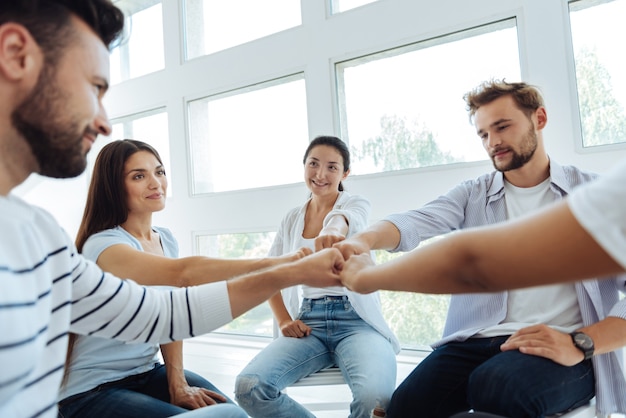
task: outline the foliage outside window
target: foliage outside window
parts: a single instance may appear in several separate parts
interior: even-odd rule
[[[626,28],[622,22],[626,14],[626,0],[604,1],[585,1],[570,2],[570,18],[576,70],[577,89],[582,130],[583,146],[588,147],[626,142],[626,62],[620,52],[623,48],[623,39],[626,39]]]
[[[483,160],[487,158],[473,127],[469,122],[463,98],[465,92],[488,78],[505,78],[511,81],[520,79],[520,70],[517,33],[513,19],[428,40],[337,64],[342,138],[348,141],[354,156],[353,174],[373,173],[469,161]],[[497,54],[485,54],[478,51],[498,51]]]
[[[276,232],[262,232],[260,233],[226,234],[216,235],[198,235],[196,238],[197,254],[206,256],[224,258],[257,258],[267,256]],[[218,332],[271,337],[273,333],[273,315],[269,303],[265,302],[215,331]]]
[[[403,347],[413,349],[424,349],[441,338],[448,306],[449,296],[443,295],[427,295],[404,292],[397,292],[381,291],[381,299],[384,316],[392,329],[400,340]],[[212,257],[231,258],[253,258],[266,256],[275,236],[275,232],[209,235],[197,235],[196,242],[198,254]],[[269,337],[273,335],[273,316],[270,305],[266,302],[219,329],[215,332]],[[383,251],[376,251],[377,263],[388,261],[402,254]]]

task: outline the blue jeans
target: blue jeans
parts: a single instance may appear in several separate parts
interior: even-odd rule
[[[237,377],[235,390],[237,403],[252,417],[292,418],[315,417],[309,411],[281,391],[300,379],[329,366],[338,365],[352,392],[353,400],[350,406],[350,418],[369,418],[372,409],[378,404],[386,406],[394,390],[396,378],[396,367],[395,354],[389,341],[359,317],[346,297],[326,297],[319,299],[304,299],[301,308],[299,318],[313,330],[309,336],[300,338],[279,337],[258,354]]]
[[[134,418],[140,417],[161,418],[173,416],[183,416],[187,418],[246,418],[247,416],[242,409],[233,404],[230,399],[228,403],[200,408],[192,411],[170,404],[170,400],[165,365],[157,365],[154,369],[148,372],[130,376],[121,380],[104,384],[86,392],[71,396],[60,402],[59,407],[59,418],[89,417]],[[222,393],[205,379],[194,373],[185,370],[186,380],[190,386],[202,387],[220,393]]]
[[[591,361],[587,360],[570,367],[560,365],[546,358],[523,354],[516,350],[501,352],[499,348],[507,336],[490,338],[473,338],[463,342],[448,343],[436,349],[417,366],[395,391],[387,411],[387,418],[416,416],[432,418],[443,417],[447,418],[456,413],[472,409],[513,418],[522,417],[542,417],[566,411],[588,403],[595,394],[595,380]]]

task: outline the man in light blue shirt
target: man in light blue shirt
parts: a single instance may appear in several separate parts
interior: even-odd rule
[[[512,417],[543,416],[562,412],[584,404],[596,395],[598,413],[626,412],[626,387],[620,359],[621,353],[616,351],[594,356],[593,327],[608,316],[626,319],[622,313],[624,302],[619,302],[619,291],[625,287],[622,277],[605,281],[590,280],[573,284],[546,286],[499,293],[452,295],[443,339],[433,345],[434,351],[420,363],[394,393],[386,415],[391,418],[411,416],[446,417],[471,408]],[[470,116],[496,171],[462,183],[422,208],[391,216],[336,246],[347,257],[376,249],[395,251],[410,251],[426,239],[456,230],[502,222],[530,212],[563,198],[577,186],[594,179],[594,175],[570,166],[560,166],[548,157],[543,144],[543,130],[547,122],[547,114],[539,90],[524,83],[489,81],[466,95]],[[525,346],[541,347],[533,355],[522,353],[518,348]]]

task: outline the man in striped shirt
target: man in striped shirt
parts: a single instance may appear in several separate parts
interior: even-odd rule
[[[48,213],[11,195],[11,191],[33,173],[56,178],[74,177],[82,173],[86,165],[86,155],[99,134],[109,135],[111,128],[102,105],[109,78],[109,47],[123,29],[124,15],[108,0],[21,0],[1,2],[0,8],[0,215],[0,371],[0,417],[57,417],[57,393],[62,377],[69,331],[129,341],[163,343],[209,332],[260,303],[281,289],[301,283],[319,287],[339,285],[337,269],[343,261],[338,251],[326,250],[296,261],[222,282],[168,291],[144,288],[129,280],[121,280],[102,271],[77,253],[71,239]],[[235,405],[224,405],[208,408],[214,415],[198,409],[189,416],[245,417]]]
[[[512,417],[542,416],[559,413],[586,403],[596,395],[599,416],[614,412],[626,413],[626,383],[621,363],[622,353],[611,339],[598,337],[608,330],[620,329],[626,334],[626,301],[618,299],[625,286],[624,275],[610,280],[595,280],[495,293],[452,295],[443,338],[434,344],[434,351],[425,358],[395,391],[387,411],[388,418],[412,416],[445,417],[471,408]],[[375,249],[410,251],[426,239],[460,229],[494,224],[525,215],[562,199],[578,186],[597,177],[571,166],[561,166],[547,156],[543,141],[543,130],[547,123],[547,113],[538,89],[523,83],[489,81],[466,95],[467,105],[478,133],[496,171],[462,183],[422,208],[391,216],[335,246],[346,258]],[[382,289],[410,290],[400,277],[388,276]],[[505,256],[498,261],[506,266],[507,260]]]

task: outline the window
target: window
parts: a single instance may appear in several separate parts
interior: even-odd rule
[[[377,0],[331,0],[332,13],[339,13],[367,4],[368,4],[373,2]]]
[[[302,175],[302,155],[309,141],[308,134],[305,87],[302,74],[285,78],[216,96],[189,102],[189,113],[191,156],[193,167],[193,193],[198,194],[276,185],[299,182]]]
[[[288,0],[266,0],[262,1],[254,0],[185,0],[185,16],[186,52],[189,59],[212,53],[257,39],[301,24],[300,1]]]
[[[354,160],[353,174],[364,174],[461,162],[483,160],[487,158],[473,127],[468,120],[462,93],[489,78],[521,79],[517,36],[514,19],[437,38],[337,64],[341,105],[342,138],[349,141]],[[496,55],[479,51],[499,51]]]
[[[160,0],[122,0],[116,5],[124,11],[127,20],[126,25],[128,29],[128,39],[111,52],[111,84],[115,84],[128,79],[138,77],[160,70],[164,68],[164,49],[162,5]]]
[[[626,64],[620,52],[623,47],[623,39],[626,39],[626,28],[623,23],[623,18],[626,14],[626,0],[606,1],[585,1],[570,2],[570,18],[575,61],[579,111],[581,120],[583,147],[589,147],[626,142]]]
[[[127,116],[112,121],[112,132],[110,136],[99,139],[95,144],[93,149],[88,155],[88,173],[92,172],[96,157],[100,150],[107,144],[115,140],[126,139],[135,139],[149,144],[157,150],[165,167],[168,179],[168,197],[173,197],[173,186],[171,170],[167,112],[163,109],[158,109],[153,111]]]
[[[255,258],[266,257],[274,239],[275,232],[226,234],[216,235],[196,235],[197,254],[206,256],[225,258]],[[228,324],[215,331],[224,333],[266,336],[271,337],[273,333],[273,315],[268,303],[264,303],[251,310]]]

